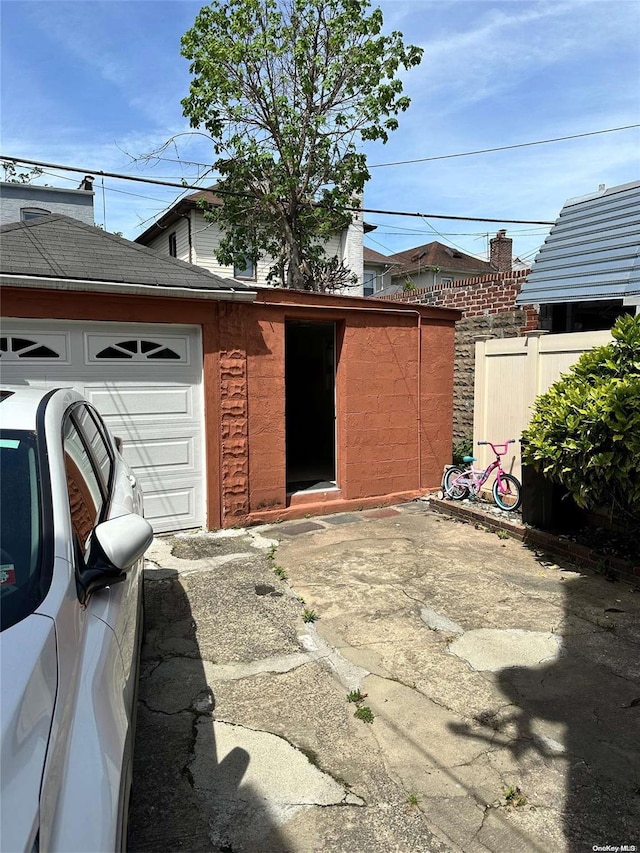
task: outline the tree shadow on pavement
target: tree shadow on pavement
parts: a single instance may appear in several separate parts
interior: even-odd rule
[[[532,667],[508,667],[496,673],[498,686],[513,706],[505,717],[494,717],[490,710],[476,718],[481,727],[455,726],[457,733],[503,744],[522,767],[532,753],[565,773],[565,802],[554,804],[561,811],[566,848],[571,853],[618,849],[639,850],[640,840],[640,633],[640,595],[627,594],[626,603],[615,605],[621,589],[605,583],[601,578],[583,576],[566,583],[562,650],[557,660]],[[508,734],[512,738],[503,742],[500,733]],[[596,583],[602,594],[593,595]]]
[[[179,574],[175,571],[147,569],[145,573],[145,636],[142,651],[132,792],[129,816],[128,849],[134,853],[160,853],[172,851],[194,851],[288,853],[289,849],[269,815],[264,799],[243,779],[251,759],[246,750],[236,746],[224,756],[218,756],[214,726],[215,714],[215,696],[208,685],[196,637],[196,627],[189,600]]]

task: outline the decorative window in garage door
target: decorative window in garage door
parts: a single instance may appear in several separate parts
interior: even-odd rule
[[[98,361],[125,360],[141,362],[187,362],[187,348],[185,339],[153,340],[142,338],[116,339],[92,338],[90,344],[91,361]]]
[[[41,341],[19,336],[12,336],[8,335],[0,338],[0,358],[4,361],[14,361],[26,359],[31,359],[46,360],[53,359],[58,360],[62,357],[62,353],[45,344]]]

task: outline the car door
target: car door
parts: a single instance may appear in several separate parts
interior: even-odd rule
[[[135,479],[120,456],[104,424],[95,409],[83,403],[73,410],[71,418],[83,443],[103,496],[103,507],[100,517],[102,521],[139,510],[139,500],[136,491]],[[142,560],[127,572],[126,579],[94,594],[90,602],[92,612],[107,623],[114,632],[122,655],[125,674],[125,688],[127,708],[131,707],[135,690],[139,633],[141,628],[142,564]]]
[[[121,648],[110,621],[117,623],[116,612],[107,590],[97,592],[81,607],[76,579],[91,546],[94,527],[109,516],[110,507],[108,486],[113,465],[108,448],[101,448],[91,428],[90,413],[75,402],[57,423],[53,422],[47,436],[53,488],[63,485],[64,492],[54,493],[53,513],[56,554],[69,553],[72,564],[61,557],[57,560],[51,590],[40,610],[55,620],[59,687],[40,800],[40,849],[74,851],[116,849],[123,817],[123,782],[128,776],[131,706],[126,700],[126,681]]]

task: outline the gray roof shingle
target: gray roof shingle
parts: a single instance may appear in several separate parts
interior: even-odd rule
[[[218,276],[191,264],[160,254],[153,250],[63,215],[53,214],[25,222],[11,223],[0,228],[0,272],[5,275],[26,275],[60,279],[210,290],[233,291],[252,291],[246,285]]]

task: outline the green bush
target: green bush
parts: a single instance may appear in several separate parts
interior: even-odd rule
[[[544,394],[537,398],[531,423],[523,435],[523,461],[543,473],[551,480],[564,486],[579,506],[589,509],[606,508],[613,514],[640,519],[640,316],[621,316],[612,329],[613,343],[584,353],[573,367]]]
[[[453,445],[452,456],[452,461],[454,465],[464,465],[463,458],[465,456],[473,456],[473,441],[472,437],[468,437]]]

